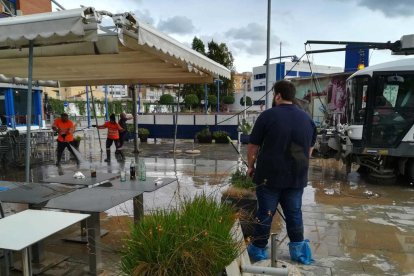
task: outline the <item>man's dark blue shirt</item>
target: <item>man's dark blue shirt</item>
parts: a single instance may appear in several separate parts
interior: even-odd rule
[[[250,137],[250,143],[260,147],[257,159],[256,167],[253,180],[256,185],[265,185],[268,189],[289,188],[299,188],[307,186],[307,178],[309,153],[309,149],[314,145],[316,138],[316,130],[315,125],[309,115],[293,104],[283,104],[264,111],[257,119]]]

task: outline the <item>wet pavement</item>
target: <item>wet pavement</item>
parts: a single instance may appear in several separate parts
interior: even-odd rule
[[[371,184],[354,172],[347,176],[344,167],[338,161],[313,158],[309,173],[309,184],[305,191],[303,201],[303,215],[305,227],[305,237],[310,240],[315,262],[312,266],[298,266],[304,275],[414,275],[414,186],[401,178],[396,184]],[[238,153],[228,144],[214,144],[206,145],[194,144],[190,141],[179,141],[176,147],[184,152],[172,155],[173,144],[171,140],[158,140],[156,144],[152,141],[140,144],[140,158],[144,158],[148,176],[161,177],[176,177],[178,181],[154,192],[144,194],[144,208],[146,213],[158,208],[172,208],[184,198],[202,192],[206,192],[220,198],[221,192],[228,184],[230,174],[241,162]],[[119,275],[118,264],[122,241],[128,233],[129,225],[132,221],[132,202],[129,201],[102,214],[102,227],[111,231],[102,239],[104,270],[102,275]],[[69,255],[68,259],[55,268],[48,271],[43,275],[86,275],[88,249],[85,245],[61,241],[62,237],[76,231],[79,227],[72,227],[46,240],[46,251]],[[104,163],[96,140],[93,147],[81,145],[80,149],[85,159],[92,160],[98,172],[107,172],[118,173],[123,166],[129,169],[129,163],[133,156],[132,151],[133,143],[127,143],[125,165],[114,160],[110,164]],[[59,170],[55,165],[53,160],[42,162],[38,161],[31,172],[32,180],[36,182],[44,178],[78,170],[88,173],[90,163],[84,163],[78,168],[75,162],[67,159]],[[280,260],[289,261],[288,242],[284,224],[278,216],[274,221],[272,229],[279,234],[278,255]],[[20,168],[9,168],[1,171],[0,180],[24,181],[24,170]],[[27,206],[5,204],[6,212],[19,211]],[[198,149],[202,153],[194,155],[184,153],[188,149]],[[246,147],[242,146],[240,150],[245,155]],[[12,275],[20,275],[17,271]]]

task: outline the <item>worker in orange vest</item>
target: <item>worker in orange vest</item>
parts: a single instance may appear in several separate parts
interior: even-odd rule
[[[98,126],[94,125],[95,126],[99,129],[103,129],[107,127],[108,131],[106,143],[106,153],[107,157],[104,161],[109,163],[111,158],[110,157],[110,148],[114,142],[117,151],[119,152],[123,160],[124,158],[122,152],[123,151],[119,151],[120,146],[119,141],[119,132],[123,132],[124,130],[116,121],[116,119],[115,114],[111,114],[110,117],[110,121],[105,122],[103,125]]]
[[[62,113],[60,118],[57,118],[52,125],[52,129],[58,132],[58,136],[57,141],[58,142],[57,149],[57,159],[56,166],[60,166],[61,159],[64,151],[66,147],[74,157],[78,164],[80,162],[73,151],[72,145],[74,140],[73,135],[75,129],[75,125],[68,117],[68,113]]]

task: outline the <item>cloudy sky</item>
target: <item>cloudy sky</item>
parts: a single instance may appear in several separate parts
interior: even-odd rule
[[[80,7],[80,5],[92,6],[99,10],[106,10],[113,13],[126,12],[133,12],[136,16],[185,44],[190,46],[194,36],[201,38],[205,44],[212,40],[226,43],[233,54],[235,61],[235,67],[238,72],[252,71],[252,67],[262,65],[266,58],[267,0],[132,0],[55,0],[67,9]],[[346,41],[393,42],[406,34],[414,34],[414,0],[273,0],[271,10],[271,57],[279,57],[280,47],[282,41],[282,55],[296,55],[300,57],[305,52],[304,43],[308,40],[339,40]],[[338,66],[344,67],[344,53],[326,53],[309,56],[315,64]],[[375,50],[370,52],[370,64],[375,64],[386,61],[404,58],[400,56],[392,56],[388,50]],[[329,45],[312,45],[310,49],[333,48]]]

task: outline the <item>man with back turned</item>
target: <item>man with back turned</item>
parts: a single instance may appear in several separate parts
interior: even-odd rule
[[[258,203],[258,210],[256,216],[257,223],[255,227],[253,242],[249,245],[248,250],[250,257],[256,261],[267,259],[268,254],[265,248],[268,242],[272,220],[279,202],[281,204],[286,220],[287,232],[290,240],[289,249],[292,260],[307,264],[312,263],[311,252],[308,240],[304,240],[304,232],[301,207],[304,188],[307,184],[307,175],[311,151],[316,139],[316,131],[314,123],[310,117],[293,103],[296,91],[294,85],[288,81],[283,80],[275,83],[273,90],[275,106],[261,113],[256,122],[250,137],[247,154],[248,160],[248,174],[256,185],[256,192]]]

